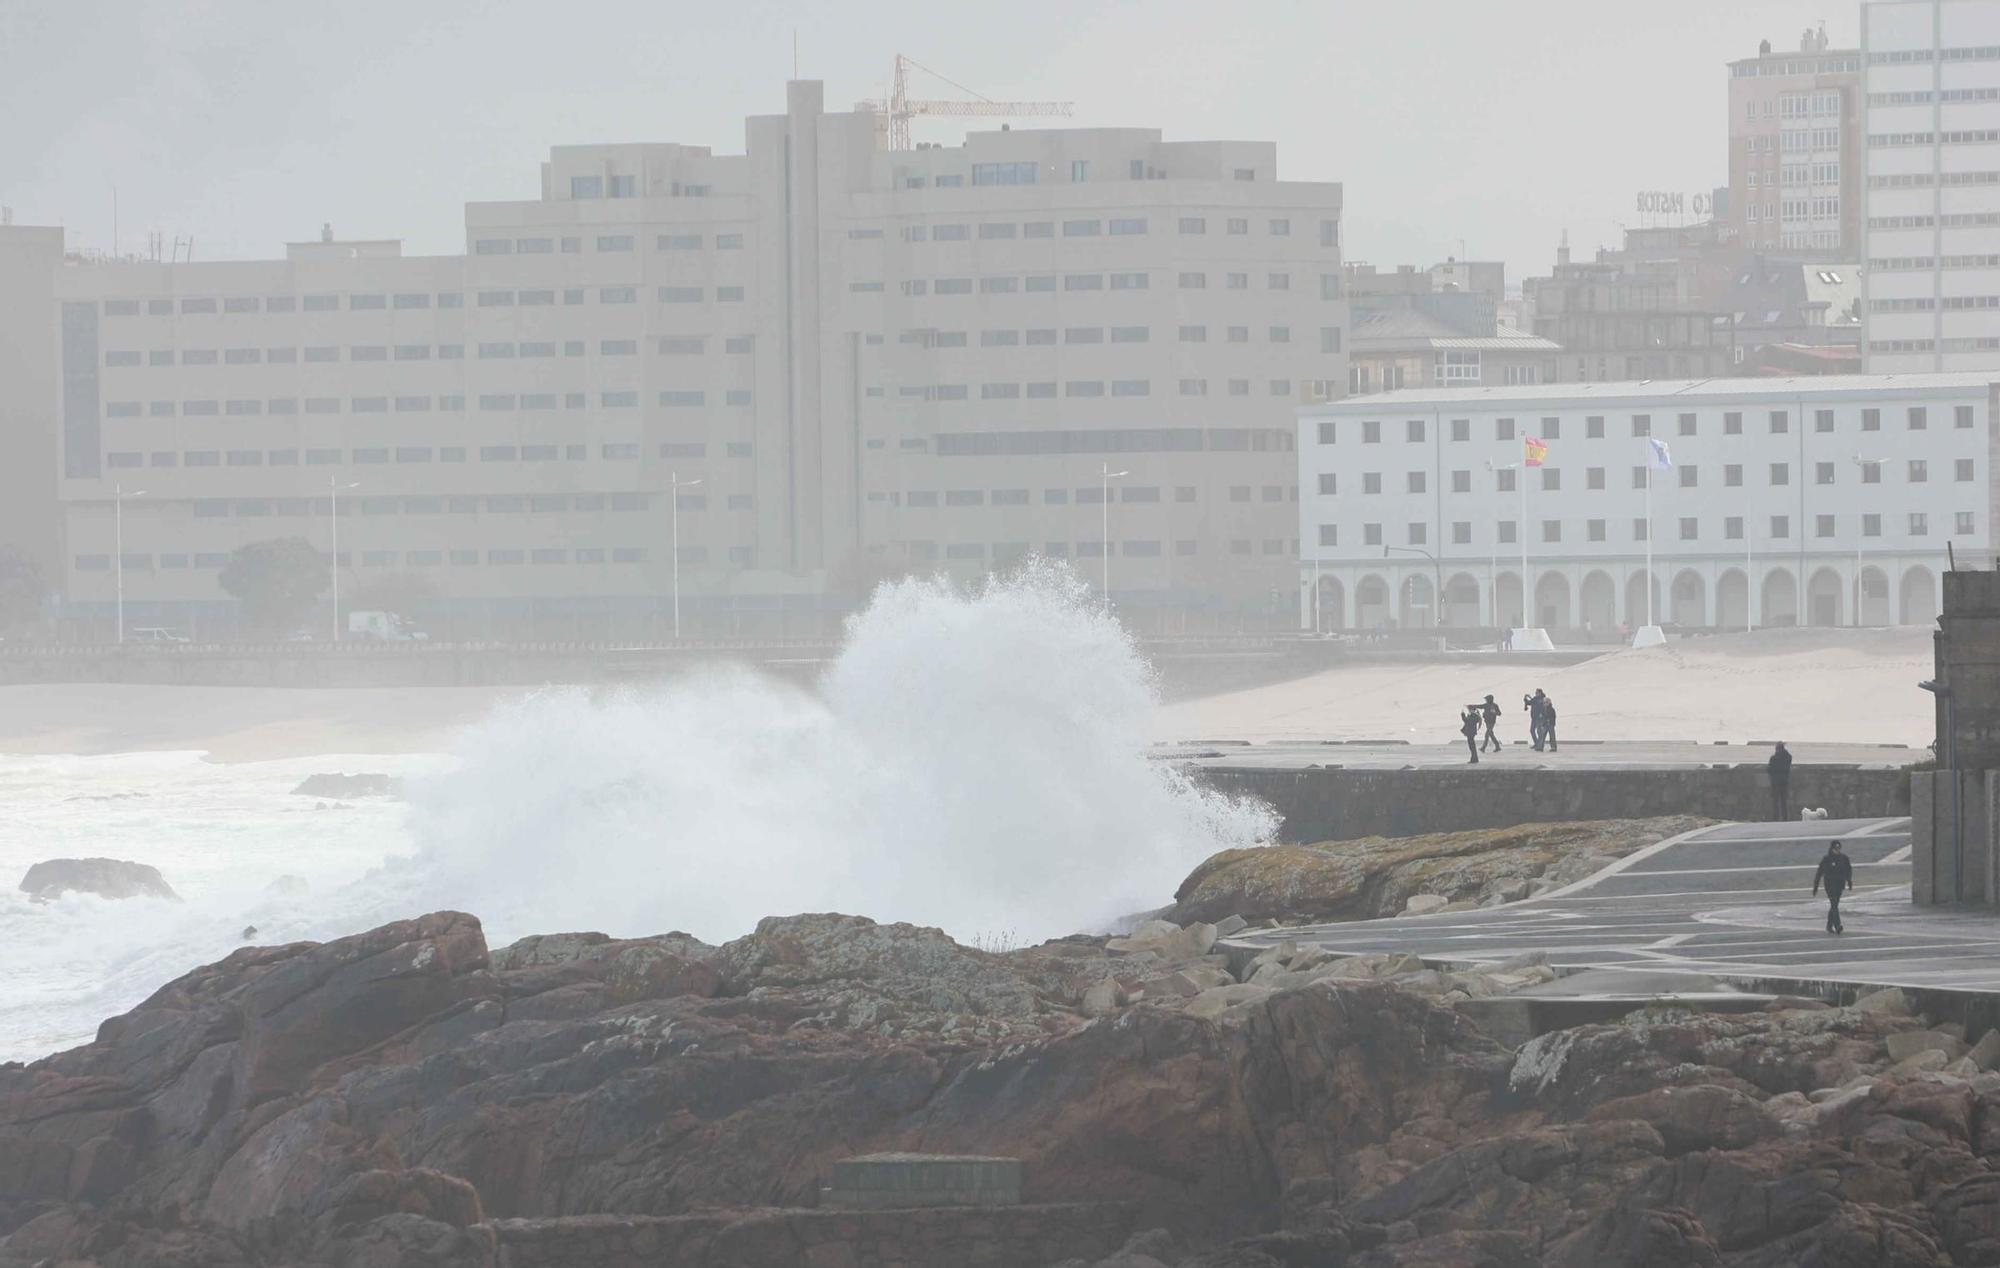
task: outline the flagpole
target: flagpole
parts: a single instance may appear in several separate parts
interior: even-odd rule
[[[1645,486],[1646,518],[1647,522],[1645,571],[1646,575],[1647,625],[1652,626],[1657,623],[1654,608],[1653,547],[1654,527],[1650,493],[1653,456],[1649,449],[1647,456]]]
[[[1528,471],[1525,460],[1519,472],[1520,518],[1520,537],[1522,560],[1521,596],[1522,600],[1522,628],[1527,629],[1535,628],[1529,618],[1529,596],[1531,592],[1528,569],[1528,528],[1526,508],[1526,478]]]

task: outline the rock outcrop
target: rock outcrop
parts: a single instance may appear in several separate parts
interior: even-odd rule
[[[71,892],[87,893],[110,899],[141,897],[161,898],[178,901],[178,897],[157,868],[143,864],[104,858],[49,859],[31,866],[18,887],[35,901],[49,901]]]
[[[396,797],[402,794],[402,782],[400,778],[380,773],[360,773],[320,772],[309,776],[292,790],[293,794],[320,798],[347,799],[366,797]]]
[[[375,1265],[427,1268],[797,1268],[887,1262],[1090,1268],[1449,1268],[1469,1264],[1568,1267],[2000,1264],[2000,1074],[1979,1070],[1959,1031],[1893,1000],[1712,1016],[1661,1006],[1504,1048],[1454,1005],[1544,979],[1545,965],[1440,973],[1403,956],[1332,960],[1310,947],[1274,946],[1236,976],[1217,963],[1209,926],[1142,925],[1120,940],[1073,938],[998,956],[958,945],[937,931],[826,914],[778,918],[720,948],[678,934],[640,940],[551,934],[489,953],[476,919],[447,911],[324,944],[248,948],[172,982],[81,1047],[27,1066],[0,1066],[0,1268]],[[874,1151],[1017,1157],[1026,1167],[1023,1208],[853,1212],[810,1209],[835,1160]]]
[[[1202,863],[1184,880],[1164,918],[1178,924],[1230,917],[1288,922],[1367,919],[1400,914],[1414,897],[1427,896],[1418,908],[1512,902],[1583,878],[1638,849],[1712,822],[1690,816],[1624,821],[1560,823],[1394,838],[1372,838],[1302,845],[1277,845],[1221,852]]]

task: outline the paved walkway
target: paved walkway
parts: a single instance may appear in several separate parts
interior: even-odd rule
[[[1638,852],[1584,881],[1529,901],[1477,911],[1262,931],[1232,938],[1231,942],[1261,947],[1286,939],[1322,946],[1339,955],[1408,951],[1433,960],[1488,964],[1539,950],[1557,967],[1605,969],[1634,974],[1693,973],[1736,980],[1784,979],[1944,988],[2000,993],[2000,917],[1952,913],[1912,906],[1909,900],[1909,819],[1724,825],[1684,835]],[[1843,899],[1844,936],[1824,933],[1825,901],[1809,893],[1816,862],[1837,836],[1854,864],[1856,888]]]
[[[1303,769],[1313,766],[1361,769],[1468,766],[1466,746],[1369,741],[1233,743],[1205,743],[1197,741],[1156,746],[1152,751],[1156,757],[1214,768]],[[1501,752],[1485,754],[1478,768],[1483,771],[1561,769],[1649,769],[1752,765],[1762,768],[1773,750],[1771,744],[1700,744],[1689,742],[1573,741],[1552,752],[1537,752],[1525,742],[1510,744]],[[1901,768],[1928,754],[1899,745],[1818,744],[1787,744],[1798,763]]]

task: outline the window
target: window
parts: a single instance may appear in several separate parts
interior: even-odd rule
[[[1148,233],[1148,223],[1145,217],[1135,218],[1114,218],[1109,221],[1109,232],[1113,235],[1140,235]]]
[[[1954,481],[1959,482],[1971,482],[1975,480],[1975,459],[1963,458],[1954,460]]]
[[[1780,515],[1770,517],[1770,536],[1775,539],[1784,539],[1789,537],[1789,517]]]
[[[633,286],[608,286],[599,288],[599,302],[606,304],[629,304],[637,302],[637,288]]]
[[[1407,491],[1413,494],[1420,494],[1426,492],[1426,473],[1422,471],[1413,471],[1407,473],[1406,483]]]
[[[1368,444],[1379,443],[1381,438],[1381,422],[1373,420],[1363,421],[1363,443]]]
[[[1834,410],[1815,410],[1815,432],[1826,433],[1834,432]]]
[[[1911,536],[1926,536],[1928,532],[1928,517],[1926,512],[1910,512],[1908,519],[1908,531]]]
[[[1926,407],[1908,407],[1907,413],[1908,425],[1909,430],[1923,430],[1927,428],[1927,416]]]
[[[1064,220],[1062,228],[1063,236],[1097,236],[1102,231],[1102,221],[1093,219]]]
[[[1681,540],[1686,541],[1696,540],[1698,536],[1698,519],[1694,517],[1680,517],[1679,522],[1679,535]]]
[[[1960,405],[1954,407],[1954,427],[1958,429],[1971,429],[1974,425],[1974,407],[1970,405]]]
[[[1880,431],[1880,410],[1871,408],[1861,410],[1861,431]]]
[[[1332,444],[1337,443],[1336,423],[1331,421],[1322,421],[1317,424],[1317,440],[1319,444]]]
[[[1648,540],[1649,528],[1647,520],[1639,518],[1633,521],[1633,540],[1638,541]]]
[[[1546,543],[1556,543],[1561,541],[1561,520],[1544,520],[1541,525],[1542,531],[1542,541]]]
[[[1291,229],[1290,219],[1271,219],[1269,223],[1269,233],[1274,236],[1289,236]]]
[[[1038,165],[1033,162],[1005,162],[1001,163],[976,163],[972,165],[972,182],[973,186],[988,185],[1016,185],[1037,183]]]
[[[1364,544],[1371,546],[1380,546],[1382,542],[1382,532],[1380,523],[1363,524]]]
[[[1337,473],[1323,472],[1318,475],[1318,492],[1322,495],[1337,495]]]
[[[1972,535],[1975,531],[1975,515],[1971,512],[1957,512],[1954,516],[1954,534],[1959,535]]]
[[[570,198],[575,199],[594,199],[603,197],[603,177],[594,176],[572,176],[570,182]]]
[[[1836,529],[1836,516],[1825,514],[1815,516],[1815,536],[1819,538],[1830,538],[1834,536]]]
[[[1515,437],[1515,420],[1511,418],[1496,419],[1496,440],[1503,442],[1512,441]]]
[[[1919,459],[1908,460],[1907,478],[1909,483],[1916,484],[1927,482],[1927,461]]]
[[[1632,422],[1632,436],[1637,437],[1646,437],[1651,435],[1650,415],[1633,415]]]
[[[1382,486],[1380,473],[1372,472],[1363,474],[1363,494],[1380,494]]]
[[[1788,432],[1788,412],[1781,410],[1775,410],[1769,412],[1769,429],[1771,434],[1784,434]]]
[[[1559,490],[1561,486],[1560,477],[1560,470],[1556,468],[1544,467],[1540,469],[1541,481],[1541,489],[1545,491],[1552,491]]]
[[[1770,484],[1774,486],[1782,486],[1789,484],[1789,469],[1786,463],[1771,463],[1770,468]]]
[[[1589,519],[1587,523],[1587,540],[1594,542],[1601,542],[1606,540],[1606,521],[1602,519]]]
[[[1879,484],[1881,480],[1881,462],[1862,462],[1861,467],[1861,483],[1866,484]]]
[[[1737,435],[1742,433],[1742,414],[1738,412],[1725,412],[1724,417],[1724,434],[1729,435]]]
[[[1509,544],[1516,542],[1516,524],[1512,521],[1503,520],[1496,523],[1496,541],[1501,544]]]

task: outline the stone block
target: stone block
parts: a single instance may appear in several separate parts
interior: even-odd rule
[[[1967,1055],[1980,1070],[1990,1070],[2000,1063],[2000,1030],[1988,1030],[1970,1050]]]
[[[1943,1053],[1948,1061],[1957,1059],[1964,1051],[1963,1042],[1933,1030],[1897,1032],[1888,1036],[1885,1045],[1891,1061],[1902,1061],[1924,1052],[1935,1051]]]
[[[1863,995],[1855,1001],[1854,1007],[1861,1012],[1904,1017],[1913,1015],[1913,1009],[1906,995],[1900,988],[1890,987]]]
[[[1084,992],[1081,1005],[1083,1011],[1090,1015],[1101,1015],[1113,1012],[1128,1002],[1125,992],[1119,982],[1113,979],[1106,979],[1093,985]]]
[[[1406,902],[1403,914],[1412,916],[1429,914],[1440,910],[1447,906],[1450,900],[1441,895],[1421,893],[1411,896]]]
[[[1248,927],[1248,922],[1239,915],[1231,915],[1224,918],[1215,925],[1218,938],[1226,938]]]
[[[1203,992],[1188,1004],[1184,1012],[1191,1016],[1212,1020],[1236,1006],[1255,1003],[1269,997],[1272,992],[1263,986],[1245,983],[1215,987]]]

